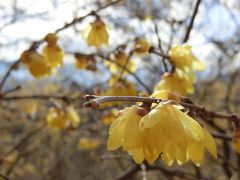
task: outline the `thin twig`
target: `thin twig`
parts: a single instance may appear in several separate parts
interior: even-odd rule
[[[4,85],[11,73],[16,67],[16,65],[17,67],[20,62],[20,60],[18,60],[16,61],[11,65],[6,73],[3,78],[0,84],[0,94],[2,90],[2,89]]]
[[[206,117],[213,118],[227,119],[232,121],[235,123],[239,123],[240,121],[240,117],[235,114],[227,114],[225,113],[212,111],[205,109],[206,108],[192,103],[183,102],[179,102],[171,100],[171,101],[168,100],[168,101],[156,98],[145,97],[133,96],[100,96],[88,95],[84,97],[86,98],[85,99],[89,101],[84,104],[84,105],[88,107],[98,108],[100,104],[107,102],[123,101],[124,102],[141,102],[149,104],[153,103],[170,102],[176,104],[179,104],[186,108],[188,108],[195,112],[197,114],[198,114],[202,115]],[[185,96],[181,98],[184,100],[186,100]]]
[[[191,17],[191,19],[186,31],[183,41],[183,43],[187,42],[189,38],[189,36],[191,32],[194,22],[195,18],[197,14],[198,10],[201,0],[197,0],[196,4],[195,5],[193,13]]]
[[[52,99],[57,99],[65,101],[84,100],[83,99],[83,98],[79,96],[77,97],[73,97],[62,95],[27,95],[23,96],[10,96],[2,97],[1,96],[0,101],[10,101],[31,99],[47,100]]]
[[[161,41],[160,36],[158,30],[157,24],[155,23],[154,22],[154,27],[155,31],[158,41],[158,47],[162,55],[164,53],[161,45]],[[168,72],[168,66],[167,68],[166,58],[163,57],[162,61],[165,73],[166,72]]]

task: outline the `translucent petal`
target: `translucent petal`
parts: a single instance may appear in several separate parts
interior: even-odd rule
[[[203,71],[205,69],[205,65],[201,62],[199,60],[195,59],[193,62],[193,70],[198,71]]]
[[[204,138],[204,132],[200,124],[190,117],[184,113],[177,109],[175,109],[176,115],[184,127],[186,134],[192,138],[193,139],[198,141],[202,141]]]
[[[61,49],[57,46],[57,45],[51,46],[48,45],[44,47],[42,52],[44,57],[45,58],[47,63],[53,68],[59,65],[62,66],[63,64],[63,53]]]
[[[164,150],[162,156],[161,156],[164,162],[169,166],[171,166],[173,163],[175,158],[176,150],[175,146],[170,142],[168,142],[167,145],[166,145]]]
[[[217,158],[217,149],[215,140],[213,138],[208,132],[205,128],[203,128],[204,134],[205,135],[204,138],[204,145],[206,148],[211,154],[216,160]]]
[[[125,128],[126,128],[124,124],[119,123],[118,126],[117,126],[113,129],[112,130],[111,134],[109,136],[107,143],[107,149],[110,150],[114,150],[118,148],[122,145],[122,141],[124,134]]]
[[[188,159],[191,159],[194,163],[195,165],[200,166],[203,161],[204,157],[204,148],[201,142],[193,141],[188,147],[187,151],[187,155]]]
[[[151,151],[150,152],[148,148],[144,148],[143,150],[145,157],[146,161],[150,164],[153,164],[156,160],[158,157],[160,153],[156,150]]]
[[[142,148],[134,148],[136,149],[131,149],[133,150],[129,151],[129,154],[133,156],[134,161],[138,164],[141,164],[143,162],[144,158],[144,154]]]

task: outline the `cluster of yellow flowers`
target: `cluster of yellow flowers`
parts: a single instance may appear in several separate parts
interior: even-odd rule
[[[212,154],[214,158],[217,158],[217,151],[215,141],[205,128],[200,125],[200,124],[185,113],[181,111],[184,107],[177,105],[173,105],[169,103],[161,103],[154,106],[150,112],[143,108],[137,105],[126,108],[120,112],[117,119],[111,124],[109,132],[110,136],[109,137],[107,146],[108,150],[113,150],[122,146],[123,150],[128,152],[132,156],[136,163],[142,163],[144,159],[151,164],[159,157],[168,165],[172,165],[175,159],[179,165],[191,160],[198,166],[202,163],[204,156],[204,150],[205,148]],[[163,98],[169,92],[163,91]]]
[[[42,55],[38,53],[34,50],[25,50],[21,55],[20,59],[23,63],[27,64],[30,72],[34,77],[39,78],[45,76],[49,76],[55,69],[58,65],[62,66],[63,62],[63,53],[59,46],[57,44],[57,37],[54,33],[49,33],[44,39],[47,44],[43,49],[42,54]]]
[[[67,109],[61,109],[54,107],[50,108],[49,111],[46,116],[46,120],[48,127],[56,130],[60,130],[68,128],[77,128],[80,122],[80,117],[77,112],[73,106],[70,105],[65,108]]]
[[[194,119],[187,115],[187,109],[175,103],[181,101],[180,100],[180,95],[186,95],[194,92],[193,84],[196,78],[194,72],[197,70],[203,70],[204,67],[192,54],[190,46],[185,44],[181,46],[174,46],[169,53],[171,62],[175,68],[173,72],[164,74],[162,79],[155,89],[155,92],[150,96],[165,100],[174,100],[175,104],[172,104],[171,101],[152,105],[149,109],[137,105],[126,108],[120,112],[116,120],[111,125],[109,131],[109,137],[107,146],[109,150],[113,150],[122,146],[123,150],[128,152],[132,156],[136,163],[141,163],[145,160],[151,164],[159,157],[170,166],[176,160],[178,164],[183,164],[189,160],[191,160],[198,166],[201,164],[204,158],[204,150],[205,148],[212,154],[214,158],[217,158],[217,150],[215,141],[205,128]],[[140,52],[145,51],[143,47]]]
[[[56,72],[56,67],[63,65],[63,52],[57,43],[57,36],[53,33],[48,33],[44,39],[46,43],[42,50],[42,54],[40,54],[34,49],[26,50],[21,54],[20,58],[21,62],[27,64],[30,72],[35,78],[40,78],[46,76],[50,76],[52,72]],[[90,30],[87,37],[87,44],[90,46],[94,46],[98,48],[103,44],[108,45],[108,41],[109,37],[107,29],[105,23],[98,17],[91,25]],[[75,66],[79,69],[96,70],[96,65],[95,58],[91,55],[84,55],[78,54],[75,55],[76,61]]]
[[[156,91],[163,90],[169,90],[169,91],[178,93],[184,96],[188,94],[190,94],[194,93],[194,89],[193,84],[194,84],[196,80],[196,75],[195,77],[194,71],[199,71],[204,70],[204,65],[198,60],[194,57],[191,50],[191,46],[187,45],[188,44],[184,44],[182,45],[176,45],[171,48],[169,52],[170,60],[175,69],[172,73],[165,73],[162,77],[161,81],[157,84],[154,90]]]

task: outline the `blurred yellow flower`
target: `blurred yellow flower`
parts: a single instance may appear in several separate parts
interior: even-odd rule
[[[48,125],[48,127],[53,129],[60,130],[65,128],[66,126],[66,113],[62,110],[55,108],[50,108],[48,113],[46,117],[46,121]]]
[[[59,65],[62,66],[63,64],[63,52],[59,46],[57,44],[57,38],[56,34],[52,33],[49,33],[45,38],[45,42],[46,40],[47,44],[43,49],[42,53],[46,60],[50,67],[54,68]]]
[[[68,105],[65,110],[59,109],[54,107],[49,109],[49,111],[46,117],[46,121],[48,125],[48,127],[53,129],[60,130],[68,128],[77,128],[80,122],[80,117],[73,106],[72,105]]]
[[[24,101],[23,101],[21,106],[20,108],[25,112],[31,115],[34,115],[36,112],[39,106],[39,105],[38,101],[28,100]]]
[[[30,72],[34,77],[39,78],[43,76],[49,76],[51,74],[51,70],[50,65],[49,67],[44,58],[44,57],[37,53],[33,51],[28,51],[28,58],[27,62],[28,66]]]
[[[175,45],[171,48],[169,52],[170,60],[174,65],[176,67],[182,69],[187,69],[197,71],[201,71],[205,69],[204,65],[193,55],[191,50],[191,46],[186,44],[182,44],[184,45]]]
[[[45,58],[41,55],[34,51],[29,50],[25,50],[21,55],[20,57],[20,61],[28,65],[29,70],[32,75],[36,78],[40,78],[40,77],[48,75],[48,77],[51,73],[51,69],[49,65],[46,62]]]
[[[95,71],[97,70],[96,61],[93,55],[89,55],[81,54],[77,53],[79,54],[75,54],[76,61],[75,62],[75,67],[78,69],[84,69],[88,70]]]
[[[81,120],[81,119],[76,110],[74,107],[75,106],[70,105],[66,107],[67,116],[67,120],[70,126],[74,128],[77,128]]]
[[[98,140],[94,139],[84,138],[82,138],[79,140],[78,147],[80,150],[87,150],[94,149],[98,147],[100,143]]]
[[[150,45],[146,40],[142,38],[139,38],[135,40],[134,51],[135,52],[138,54],[142,54],[147,53],[150,47]]]
[[[105,125],[109,125],[116,119],[118,112],[118,110],[117,109],[113,109],[109,112],[102,113],[104,114],[101,116],[101,122]]]
[[[88,32],[87,41],[88,46],[94,46],[98,48],[103,44],[108,45],[109,36],[108,33],[105,23],[99,18],[98,18],[91,24],[91,28],[89,34]]]
[[[107,90],[105,94],[108,96],[135,96],[137,95],[137,91],[136,87],[134,83],[126,80],[124,79],[120,79],[111,85],[110,86]]]
[[[113,60],[118,64],[116,64],[112,62],[106,61],[104,64],[109,67],[110,71],[114,74],[116,74],[120,72],[122,72],[123,68],[124,67],[120,67],[123,66],[125,67],[132,72],[135,72],[136,70],[136,66],[134,62],[133,63],[131,59],[129,59],[128,55],[121,51],[118,52],[113,55]],[[128,72],[126,71],[124,71],[124,74],[128,74]],[[119,66],[120,65],[122,66]]]

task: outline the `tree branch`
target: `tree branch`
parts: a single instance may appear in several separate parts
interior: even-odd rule
[[[183,43],[186,43],[188,41],[189,37],[190,34],[194,23],[195,18],[197,14],[198,10],[201,0],[197,0],[197,1],[194,8],[193,14],[192,14],[190,22],[188,27],[187,28],[184,39],[183,38]]]
[[[102,103],[109,102],[121,101],[124,102],[141,102],[149,104],[153,103],[157,103],[170,102],[176,104],[178,104],[193,111],[197,114],[205,117],[214,118],[227,119],[232,121],[235,123],[240,123],[240,117],[235,114],[226,114],[221,112],[217,112],[208,110],[201,106],[193,104],[193,103],[182,102],[182,101],[179,102],[171,100],[164,100],[156,98],[147,97],[129,96],[102,96],[86,95],[85,98],[88,101],[83,105],[87,107],[98,108]],[[182,100],[186,101],[187,98],[183,97],[182,96]]]

